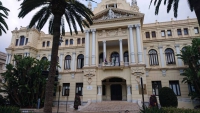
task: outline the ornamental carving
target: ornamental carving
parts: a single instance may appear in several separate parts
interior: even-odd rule
[[[84,72],[84,76],[87,77],[87,81],[89,85],[90,85],[92,81],[92,77],[96,76],[95,75],[95,70],[85,70]]]
[[[118,36],[127,35],[127,29],[123,29],[119,28],[119,29],[106,30],[98,31],[97,33],[99,37],[105,37],[114,36]]]
[[[132,67],[131,69],[131,73],[136,76],[142,76],[145,72],[145,68],[143,67]]]

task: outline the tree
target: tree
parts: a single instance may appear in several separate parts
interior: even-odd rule
[[[52,113],[53,92],[54,82],[54,77],[56,73],[56,69],[57,59],[59,44],[59,39],[61,35],[65,35],[64,25],[64,21],[61,22],[62,18],[65,18],[68,24],[70,31],[71,35],[72,34],[72,30],[71,28],[73,27],[76,34],[78,33],[76,23],[77,23],[83,33],[83,26],[89,27],[93,22],[92,23],[92,18],[93,14],[90,9],[88,9],[85,5],[81,3],[77,0],[22,0],[23,2],[21,3],[20,12],[18,16],[19,18],[23,18],[24,17],[30,12],[36,8],[42,7],[41,8],[33,17],[29,25],[29,29],[30,28],[36,24],[36,28],[40,30],[41,30],[44,25],[50,17],[52,21],[49,22],[49,31],[53,36],[53,40],[51,56],[51,63],[49,71],[48,81],[46,86],[45,101],[44,109],[44,113]],[[61,28],[63,30],[60,30],[60,26]],[[62,31],[61,33],[60,35],[60,31]]]
[[[154,1],[154,5],[156,6],[155,11],[155,13],[157,16],[159,12],[159,8],[162,2],[164,2],[164,5],[168,4],[167,5],[167,12],[168,14],[171,9],[173,5],[174,15],[174,17],[177,18],[178,14],[177,15],[178,11],[179,0],[155,0],[151,0],[150,4],[150,6],[153,1]],[[187,0],[188,2],[189,7],[191,11],[195,11],[195,13],[197,17],[199,25],[200,27],[200,0]]]
[[[196,98],[200,98],[200,39],[198,38],[192,40],[192,45],[185,46],[181,51],[181,54],[176,55],[179,56],[177,57],[183,60],[184,64],[188,65],[188,67],[184,69],[184,72],[180,75],[184,76],[183,81],[181,82],[187,83],[194,87],[195,91],[190,91],[189,95],[193,98],[192,99]]]
[[[2,89],[0,89],[0,92],[3,92],[7,94],[8,98],[10,101],[11,105],[16,105],[22,107],[36,107],[37,101],[39,97],[41,101],[41,104],[43,104],[45,91],[46,82],[47,76],[46,78],[43,74],[42,76],[42,71],[47,69],[49,67],[50,63],[49,61],[40,60],[40,61],[34,58],[28,57],[22,58],[18,56],[14,56],[16,64],[14,67],[12,64],[8,64],[6,67],[7,71],[2,74],[2,76],[5,80],[5,83],[1,83],[2,85]]]
[[[5,23],[5,18],[7,18],[8,14],[8,13],[10,10],[3,6],[1,0],[0,3],[0,37],[2,34],[2,30],[5,34],[7,29],[8,31],[8,27],[6,21]]]

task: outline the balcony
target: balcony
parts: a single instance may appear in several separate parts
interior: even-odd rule
[[[103,70],[107,69],[105,70],[114,69],[123,69],[124,67],[128,67],[129,66],[129,62],[120,62],[122,63],[118,62],[103,62],[99,64],[98,67],[103,69]]]

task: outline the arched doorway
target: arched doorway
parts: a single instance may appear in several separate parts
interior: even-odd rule
[[[113,101],[117,100],[126,101],[127,99],[127,91],[126,80],[121,78],[115,77],[111,78],[108,78],[103,80],[102,83],[102,100],[105,101]]]

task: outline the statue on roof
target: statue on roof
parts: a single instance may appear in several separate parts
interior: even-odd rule
[[[132,5],[137,5],[137,0],[132,0],[132,1],[131,5],[134,6]]]
[[[91,11],[92,9],[92,4],[89,0],[88,7]]]
[[[131,10],[134,12],[139,12],[139,7],[137,5],[137,0],[132,0],[131,6]]]

